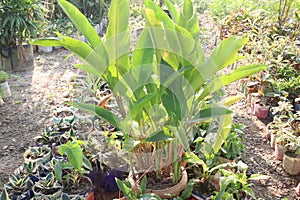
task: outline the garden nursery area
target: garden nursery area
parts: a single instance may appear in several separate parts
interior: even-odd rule
[[[0,200],[79,200],[83,199],[92,200],[158,200],[163,199],[186,200],[248,200],[252,199],[279,200],[295,200],[300,198],[300,0],[67,0],[1,0],[0,5]]]

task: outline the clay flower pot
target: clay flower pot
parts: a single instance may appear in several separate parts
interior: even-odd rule
[[[153,193],[164,199],[165,198],[170,198],[170,196],[174,197],[178,197],[180,194],[185,188],[187,184],[188,180],[188,178],[186,170],[185,171],[184,167],[181,167],[181,172],[182,170],[181,176],[181,180],[175,185],[171,187],[164,189],[152,189],[146,188],[145,194],[146,193]],[[133,187],[132,187],[136,192],[140,192],[139,191],[138,185],[132,177],[129,177],[129,181]]]
[[[269,110],[269,106],[266,106],[259,103],[256,103],[254,106],[254,115],[259,118],[264,119],[268,116]]]

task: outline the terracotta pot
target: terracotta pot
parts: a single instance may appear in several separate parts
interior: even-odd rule
[[[283,160],[282,165],[284,169],[288,174],[292,175],[296,175],[300,174],[300,158],[295,157],[291,157],[289,154],[285,153],[283,157]]]
[[[272,148],[273,149],[275,149],[276,139],[276,134],[271,134],[270,145]]]
[[[281,161],[283,160],[284,151],[283,146],[277,143],[275,143],[275,154],[277,159]]]
[[[171,196],[174,197],[178,197],[180,194],[185,188],[187,184],[188,180],[188,178],[186,170],[185,171],[184,167],[181,167],[182,174],[181,175],[181,180],[175,185],[169,188],[156,190],[158,189],[152,189],[146,188],[146,193],[153,193],[157,195],[162,198],[170,198]],[[128,179],[130,180],[129,181],[133,187],[133,191],[134,190],[139,193],[139,189],[132,177]]]
[[[269,110],[269,106],[265,106],[258,103],[257,102],[254,106],[254,115],[259,118],[264,119],[268,116]]]

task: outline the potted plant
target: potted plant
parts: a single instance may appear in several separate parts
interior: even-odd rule
[[[7,81],[8,77],[8,74],[4,71],[0,70],[0,97],[5,98],[12,96],[11,95],[11,93],[9,85]]]
[[[31,45],[27,44],[29,38],[37,37],[36,35],[43,22],[43,8],[38,0],[8,0],[0,2],[0,16],[1,20],[0,25],[0,44],[2,65],[2,69],[6,70],[10,70],[17,71],[23,70],[29,67],[33,67],[33,54]]]
[[[220,156],[222,157],[218,158],[222,161],[229,161],[236,160],[242,153],[245,149],[245,147],[243,143],[244,141],[243,135],[242,134],[244,133],[243,130],[245,127],[245,125],[241,124],[232,124],[230,132],[227,137],[224,143],[221,148],[220,152]]]
[[[25,151],[23,155],[24,161],[26,163],[33,162],[44,163],[48,162],[51,158],[52,157],[51,150],[48,146],[44,145],[43,146],[35,147],[31,147]]]
[[[62,187],[57,181],[55,178],[54,174],[52,172],[47,174],[47,176],[43,177],[42,177],[38,180],[33,187],[34,198],[37,199],[58,199],[61,197],[62,193]]]
[[[255,196],[253,191],[251,188],[252,183],[248,183],[252,180],[268,179],[270,177],[265,175],[257,174],[252,174],[249,178],[246,174],[246,172],[248,167],[245,163],[240,162],[236,164],[235,169],[234,171],[229,169],[220,168],[221,174],[222,174],[220,178],[220,188],[211,198],[216,200],[219,199],[243,199],[246,197],[250,197],[254,199],[255,199]]]
[[[244,45],[247,40],[243,38],[235,39],[231,37],[225,40],[215,49],[210,57],[206,60],[199,39],[199,24],[190,0],[185,0],[182,13],[180,15],[169,1],[165,1],[174,21],[157,5],[152,0],[145,0],[145,7],[144,12],[147,24],[139,38],[135,49],[131,53],[130,46],[130,38],[128,22],[129,16],[129,1],[112,0],[108,17],[110,22],[107,30],[105,43],[99,36],[87,19],[70,3],[64,0],[58,0],[59,4],[87,39],[88,43],[66,37],[33,40],[33,44],[49,46],[62,46],[76,53],[86,64],[77,65],[82,69],[104,79],[110,88],[118,105],[118,114],[99,106],[80,103],[73,103],[74,106],[90,112],[108,121],[123,133],[121,155],[129,163],[132,177],[138,177],[132,187],[139,188],[141,178],[145,173],[148,179],[159,180],[165,176],[170,176],[171,185],[181,183],[185,173],[181,166],[184,153],[189,151],[189,136],[194,126],[202,121],[216,117],[220,125],[216,130],[218,136],[207,141],[205,147],[206,152],[218,152],[230,129],[232,118],[230,110],[223,106],[206,103],[211,94],[219,90],[223,86],[266,68],[264,65],[254,65],[241,67],[230,74],[222,76],[217,72],[235,61],[239,49]],[[176,196],[177,193],[165,194],[167,197]],[[181,190],[186,186],[179,186]]]
[[[285,145],[286,149],[283,158],[282,166],[287,173],[291,175],[298,175],[300,172],[300,137],[298,136],[299,137],[294,136],[286,146]]]
[[[275,154],[277,159],[282,161],[283,159],[284,152],[285,146],[291,142],[291,141],[295,141],[295,138],[296,136],[292,134],[291,130],[284,130],[276,139],[275,150]]]

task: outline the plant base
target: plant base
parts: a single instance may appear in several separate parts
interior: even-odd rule
[[[16,47],[12,48],[0,47],[1,53],[0,55],[1,65],[2,70],[7,71],[23,71],[30,68],[33,68],[34,64],[34,59],[32,47],[30,44],[27,44],[22,46],[22,48],[18,51]],[[24,58],[20,58],[20,54],[22,54]]]

